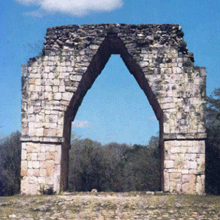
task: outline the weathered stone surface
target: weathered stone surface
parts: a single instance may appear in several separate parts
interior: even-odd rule
[[[189,220],[208,219],[215,220],[219,219],[220,213],[220,196],[215,196],[175,195],[161,195],[161,193],[145,192],[117,193],[90,192],[86,193],[71,193],[59,195],[46,195],[41,197],[37,196],[30,196],[1,197],[0,206],[1,219],[55,219],[59,220],[74,219],[95,219],[99,220],[110,219],[119,219],[123,220],[134,219],[138,219],[142,220],[147,219],[179,219],[177,220],[185,219]]]
[[[204,175],[205,171],[205,154],[203,153],[205,150],[205,140],[173,140],[171,141],[165,141],[164,144],[165,155],[164,156],[164,176],[166,177],[166,181],[169,182],[169,186],[166,184],[166,191],[170,191],[175,190],[179,193],[200,194],[204,194],[205,191],[204,182],[200,181],[199,176]],[[171,175],[167,175],[168,172]]]
[[[112,54],[120,54],[127,67],[146,95],[160,123],[160,128],[162,159],[162,189],[166,191],[184,193],[193,193],[204,194],[205,141],[206,135],[205,124],[206,68],[194,66],[193,54],[188,52],[187,46],[183,39],[183,33],[181,27],[175,24],[169,25],[151,25],[99,24],[95,25],[73,25],[49,28],[47,30],[42,55],[29,60],[28,64],[22,66],[22,172],[21,190],[25,189],[24,185],[31,184],[22,192],[29,194],[39,193],[39,190],[53,188],[57,193],[65,188],[67,177],[68,151],[70,144],[71,123],[75,116],[84,96],[102,70]],[[34,177],[35,181],[25,181]]]

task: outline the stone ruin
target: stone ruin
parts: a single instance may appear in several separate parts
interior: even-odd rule
[[[70,147],[71,124],[84,97],[97,77],[101,72],[112,54],[119,54],[130,72],[146,95],[154,111],[160,126],[161,178],[161,190],[167,192],[189,194],[205,194],[205,149],[206,127],[205,117],[206,95],[206,68],[194,66],[194,60],[193,53],[189,53],[187,46],[183,39],[184,34],[181,27],[175,24],[154,25],[100,24],[95,25],[74,25],[55,27],[47,29],[45,45],[40,56],[30,59],[27,65],[22,65],[22,123],[21,194],[39,194],[49,190],[59,193],[66,189],[68,177],[68,154]]]

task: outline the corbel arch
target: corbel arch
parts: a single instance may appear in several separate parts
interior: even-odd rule
[[[21,192],[25,194],[38,194],[51,188],[58,193],[64,190],[67,186],[68,166],[68,153],[70,145],[71,124],[85,95],[103,69],[112,54],[119,54],[130,72],[146,95],[160,124],[161,176],[161,189],[164,191],[195,194],[203,194],[204,190],[205,136],[206,138],[204,113],[205,109],[205,68],[195,67],[192,53],[188,53],[183,37],[183,33],[179,25],[136,25],[114,24],[102,24],[98,25],[74,25],[50,28],[47,31],[45,45],[41,56],[29,60],[28,64],[23,66],[22,105],[22,133]],[[193,113],[197,117],[191,117]]]

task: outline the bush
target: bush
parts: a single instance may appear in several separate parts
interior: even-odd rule
[[[21,151],[20,132],[16,132],[12,133],[9,137],[4,138],[0,140],[0,196],[10,196],[19,193],[20,189],[20,171]]]
[[[213,93],[208,97],[207,98],[207,130],[206,151],[206,193],[212,194],[216,194],[220,195],[220,88],[216,89],[214,89]]]
[[[136,191],[159,190],[160,186],[160,162],[158,137],[152,137],[148,145],[146,146],[139,145],[129,146],[126,144],[110,143],[102,146],[100,143],[89,139],[74,139],[71,146],[69,165],[69,181],[68,185],[70,191],[90,191],[95,188],[99,191],[113,191],[117,192],[132,191]]]

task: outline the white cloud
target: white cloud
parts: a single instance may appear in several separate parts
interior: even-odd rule
[[[86,120],[84,121],[74,120],[72,124],[73,127],[83,128],[84,127],[90,127],[90,123]]]
[[[43,11],[37,10],[36,11],[28,12],[23,13],[26,14],[24,15],[35,17],[42,18],[45,13]]]
[[[16,0],[19,2],[26,5],[35,5],[40,6],[40,9],[36,11],[27,13],[25,14],[40,17],[38,13],[42,14],[42,11],[45,11],[51,13],[59,12],[64,13],[75,16],[82,16],[92,12],[96,12],[111,11],[121,7],[123,4],[123,0]]]

